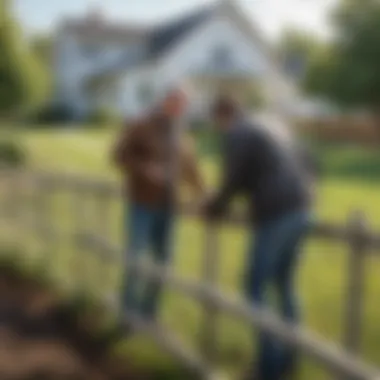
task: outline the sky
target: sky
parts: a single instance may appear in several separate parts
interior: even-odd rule
[[[36,33],[52,30],[61,17],[69,15],[78,16],[85,14],[87,8],[98,7],[111,19],[146,23],[157,22],[167,17],[171,17],[196,7],[210,3],[210,0],[77,0],[14,0],[14,12],[28,33]],[[256,23],[267,37],[271,39],[277,39],[284,27],[291,26],[305,29],[314,32],[323,37],[328,37],[329,33],[328,22],[328,13],[338,0],[235,0],[240,5],[250,19]]]

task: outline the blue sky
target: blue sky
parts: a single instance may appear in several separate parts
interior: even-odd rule
[[[100,7],[109,18],[119,20],[128,20],[146,22],[158,21],[166,17],[170,17],[200,5],[208,4],[210,0],[90,0],[14,0],[14,6],[15,12],[25,29],[29,32],[35,32],[53,29],[58,20],[65,15],[71,15],[78,16],[85,13],[88,8],[92,6]],[[292,25],[311,30],[323,36],[328,35],[327,14],[338,0],[236,0],[246,12],[248,17],[255,21],[266,35],[270,38],[276,38],[285,25]]]

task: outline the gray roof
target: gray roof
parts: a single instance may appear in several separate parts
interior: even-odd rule
[[[147,58],[155,58],[164,53],[174,44],[192,30],[212,16],[217,8],[216,4],[212,4],[198,9],[178,18],[178,17],[160,24],[151,26],[117,24],[108,22],[105,18],[99,15],[88,14],[87,17],[80,19],[67,19],[63,21],[62,27],[70,33],[82,39],[87,39],[91,41],[101,42],[105,41],[136,42],[143,44],[147,46]]]
[[[151,28],[146,27],[139,25],[129,25],[113,23],[110,23],[105,20],[94,20],[85,18],[87,19],[68,19],[63,21],[61,28],[67,31],[81,40],[94,41],[98,43],[118,42],[122,43],[137,42],[142,41],[149,36],[151,32]]]
[[[126,69],[137,67],[141,64],[157,59],[168,53],[169,50],[199,26],[206,22],[222,9],[238,16],[244,16],[243,12],[238,12],[232,0],[219,0],[211,4],[195,10],[181,17],[177,17],[169,21],[164,22],[159,25],[155,25],[148,28],[144,27],[115,28],[122,40],[127,41],[134,40],[140,44],[142,48],[138,55],[131,56],[129,52],[115,62],[110,62],[108,66],[100,68],[98,73],[94,72],[92,76],[117,73]],[[242,23],[241,27],[249,33],[251,33],[256,42],[263,50],[271,61],[274,62],[278,72],[283,72],[283,68],[278,66],[272,54],[261,37],[259,32],[242,17],[240,22]],[[101,40],[100,35],[108,31],[105,24],[96,20],[89,23],[94,29],[98,29],[98,33],[89,33],[94,37]],[[241,76],[243,72],[236,72],[235,76]],[[214,70],[212,74],[220,74]],[[221,6],[226,6],[226,8],[221,8]]]
[[[199,25],[208,20],[217,8],[213,5],[191,13],[181,18],[157,27],[152,30],[151,33],[148,44],[148,52],[149,58],[156,58],[163,54],[179,40]]]
[[[210,6],[199,9],[181,18],[177,18],[173,20],[154,27],[140,39],[142,44],[146,46],[145,54],[131,57],[128,51],[125,56],[115,62],[110,63],[107,67],[103,67],[97,72],[93,72],[92,76],[114,73],[130,68],[136,67],[137,64],[158,58],[164,54],[177,42],[198,26],[209,19],[217,8],[216,8],[215,4]]]

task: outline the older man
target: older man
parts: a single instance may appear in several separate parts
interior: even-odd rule
[[[114,162],[120,170],[125,180],[125,198],[127,205],[126,229],[128,237],[127,251],[129,259],[135,259],[139,257],[149,248],[154,261],[159,264],[165,264],[171,257],[171,234],[173,226],[174,211],[177,189],[180,179],[185,179],[199,196],[203,190],[202,181],[197,168],[194,149],[190,140],[183,135],[180,130],[180,120],[187,108],[187,98],[185,92],[180,89],[171,89],[154,110],[146,116],[129,124],[123,132],[114,149]],[[122,303],[124,310],[130,310],[142,313],[146,317],[155,319],[162,290],[160,284],[154,281],[143,281],[134,270],[128,268],[128,262],[123,289]]]

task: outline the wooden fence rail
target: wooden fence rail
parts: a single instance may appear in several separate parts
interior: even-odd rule
[[[344,242],[349,248],[347,296],[344,320],[345,332],[343,342],[344,348],[327,342],[308,331],[286,323],[267,311],[222,293],[217,289],[216,284],[219,266],[219,255],[216,224],[207,226],[202,279],[196,283],[179,277],[167,267],[152,266],[139,262],[128,262],[140,275],[147,276],[199,301],[204,308],[204,318],[200,329],[201,343],[199,354],[190,351],[175,337],[156,325],[150,325],[138,315],[126,315],[125,318],[137,328],[148,332],[161,346],[165,347],[199,373],[199,378],[214,379],[214,368],[218,335],[217,321],[219,313],[227,313],[250,325],[274,335],[288,344],[300,348],[304,354],[309,356],[329,370],[340,379],[380,380],[380,370],[361,361],[358,357],[361,337],[364,264],[366,256],[373,252],[380,253],[380,236],[369,229],[362,214],[355,211],[350,217],[347,225],[343,226],[315,222],[311,232],[314,237]],[[110,212],[111,201],[120,199],[121,192],[118,186],[110,181],[66,175],[25,171],[19,172],[2,170],[0,174],[0,184],[7,184],[0,188],[1,204],[12,205],[0,211],[5,220],[14,222],[39,237],[44,244],[43,250],[48,263],[54,252],[56,233],[52,227],[54,221],[49,201],[54,193],[63,191],[71,195],[73,234],[70,239],[73,250],[73,274],[77,287],[83,287],[86,264],[83,259],[83,253],[97,256],[99,269],[96,280],[106,282],[104,268],[115,261],[118,265],[123,255],[122,248],[112,243],[110,227],[112,219]],[[35,222],[25,222],[21,215],[27,211],[22,205],[23,192],[31,190],[35,195],[33,204],[25,202],[25,206],[34,209]],[[243,215],[231,214],[223,222],[238,225],[246,225],[246,219]],[[196,216],[194,205],[186,204],[181,206],[181,212],[191,216]],[[118,308],[105,293],[101,295],[110,308]],[[74,254],[80,250],[82,255]]]
[[[301,349],[304,354],[319,362],[336,374],[346,376],[342,378],[365,379],[380,379],[380,371],[376,368],[366,364],[354,356],[340,349],[337,345],[326,342],[321,338],[310,332],[282,321],[272,313],[246,303],[232,295],[227,295],[214,287],[210,287],[207,283],[197,282],[184,279],[174,273],[167,268],[138,261],[130,261],[129,265],[133,267],[136,272],[140,272],[144,276],[156,278],[169,286],[174,290],[188,295],[207,305],[212,304],[219,310],[232,315],[237,318],[275,336],[286,343]],[[98,237],[93,237],[87,240],[88,244],[99,250],[106,250],[120,253],[120,248],[111,246],[109,242],[103,241]]]

